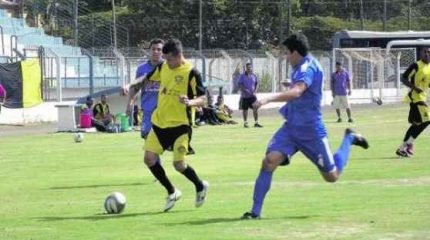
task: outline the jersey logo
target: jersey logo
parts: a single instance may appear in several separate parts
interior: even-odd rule
[[[184,78],[184,77],[180,75],[176,75],[178,76],[175,76],[175,81],[177,84],[181,84],[183,82]]]

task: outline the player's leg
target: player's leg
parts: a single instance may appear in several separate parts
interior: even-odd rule
[[[242,219],[256,219],[260,218],[261,213],[263,204],[265,197],[271,186],[272,177],[273,173],[279,165],[285,165],[289,164],[289,158],[297,151],[291,143],[288,132],[285,125],[278,130],[272,138],[268,146],[266,151],[266,155],[262,162],[262,166],[254,185],[253,204],[251,211],[245,213],[242,217]]]
[[[198,176],[195,170],[189,165],[185,163],[185,157],[188,151],[189,143],[189,137],[188,132],[178,137],[174,143],[173,152],[174,161],[173,163],[176,170],[182,174],[189,180],[194,184],[196,191],[196,201],[195,206],[200,207],[204,203],[207,193],[209,185],[207,181],[202,181]]]
[[[422,102],[418,103],[410,103],[410,110],[409,114],[408,121],[412,124],[406,132],[402,142],[399,147],[396,151],[396,155],[403,157],[409,157],[413,155],[413,143],[418,137],[427,127],[430,123],[430,119],[428,110],[428,106],[425,103]]]
[[[348,122],[352,123],[353,121],[352,117],[351,108],[349,102],[348,96],[344,96],[343,102],[344,106],[344,107],[346,110],[346,111],[348,118]]]
[[[159,155],[163,153],[163,148],[160,143],[156,135],[153,130],[149,133],[145,143],[145,152],[144,161],[154,176],[163,186],[166,190],[168,194],[166,199],[166,203],[163,211],[168,211],[173,207],[175,202],[182,196],[181,191],[175,188],[172,184],[167,176],[165,171],[159,160]]]
[[[254,122],[254,127],[259,128],[263,127],[260,123],[259,125],[258,118],[258,108],[254,108],[253,105],[257,99],[256,97],[253,97],[251,102],[250,103],[251,106],[250,106],[253,110],[253,115],[255,123]]]
[[[317,166],[321,174],[325,181],[330,182],[336,182],[340,176],[342,172],[348,161],[349,157],[350,149],[352,145],[356,145],[360,146],[364,148],[368,148],[368,144],[365,138],[351,130],[352,129],[347,129],[340,147],[337,151],[333,157],[330,147],[329,142],[327,137],[322,137],[322,138],[304,141],[295,141],[296,144],[301,152]]]
[[[241,104],[242,102],[242,112],[244,124],[245,129],[246,128],[248,128],[248,124],[247,120],[248,116],[248,109],[249,107],[247,103],[246,99],[242,99]]]
[[[337,170],[336,169],[336,174],[329,174],[328,178],[326,179],[327,181],[335,179],[338,179],[335,177],[339,177],[343,170],[343,169],[347,164],[351,147],[353,145],[359,146],[365,149],[366,149],[370,146],[369,145],[367,141],[364,137],[359,134],[356,133],[352,130],[348,128],[345,132],[342,142],[337,151],[333,156],[334,160]]]
[[[333,107],[335,108],[338,120],[336,121],[338,122],[342,122],[340,107],[340,97],[338,96],[334,96],[333,101]]]

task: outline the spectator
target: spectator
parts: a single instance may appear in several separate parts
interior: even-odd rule
[[[336,62],[336,72],[332,73],[331,80],[331,87],[333,98],[333,106],[336,110],[337,115],[338,119],[337,122],[342,122],[340,108],[345,108],[348,118],[348,122],[352,123],[353,121],[351,117],[351,112],[349,103],[348,98],[351,94],[351,80],[348,71],[345,70],[340,62]]]
[[[248,114],[248,109],[252,107],[255,122],[254,126],[259,128],[264,127],[258,123],[258,108],[253,107],[253,103],[257,102],[256,92],[258,85],[258,81],[257,76],[253,73],[253,69],[251,63],[246,63],[246,69],[244,73],[240,75],[238,82],[239,89],[241,94],[240,99],[240,108],[243,112],[244,127],[249,128],[247,120]]]
[[[226,105],[224,103],[224,99],[222,95],[219,95],[217,98],[217,103],[215,104],[216,110],[216,115],[221,122],[229,124],[237,124],[237,122],[233,120],[232,121],[232,116],[233,110]]]
[[[204,123],[202,122],[212,125],[220,125],[221,123],[217,116],[215,107],[213,104],[213,98],[212,94],[208,91],[206,93],[207,102],[204,106],[196,108],[196,114],[198,117],[198,121],[196,121],[197,126],[198,125],[202,125]]]
[[[93,111],[93,115],[95,119],[101,122],[106,126],[114,123],[114,117],[111,113],[109,107],[109,106],[107,103],[107,96],[106,94],[102,94],[101,97],[101,101],[94,106]]]

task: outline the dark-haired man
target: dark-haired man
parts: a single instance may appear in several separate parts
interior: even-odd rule
[[[141,108],[143,113],[143,117],[141,127],[141,137],[146,138],[152,126],[151,120],[152,114],[157,105],[157,101],[159,88],[159,82],[155,81],[149,81],[144,88],[141,89]],[[152,39],[149,46],[149,60],[143,64],[138,67],[136,73],[136,79],[137,79],[149,73],[158,65],[163,61],[162,56],[162,49],[164,42],[162,39]]]
[[[326,130],[322,121],[321,106],[323,87],[323,71],[317,60],[308,53],[309,49],[308,41],[305,35],[298,33],[288,37],[283,43],[286,47],[286,56],[292,67],[291,86],[283,92],[274,94],[265,98],[258,100],[254,103],[255,109],[270,102],[288,102],[279,110],[286,120],[283,125],[274,135],[268,145],[265,157],[262,162],[262,167],[255,183],[252,210],[243,214],[242,219],[260,219],[264,198],[270,187],[273,173],[279,165],[288,165],[292,156],[300,150],[318,169],[324,179],[328,182],[333,182],[337,181],[348,161],[351,145],[357,145],[368,149],[367,140],[355,133],[350,129],[346,129],[343,141],[337,152],[333,155],[330,149]]]
[[[253,68],[251,63],[246,63],[246,71],[239,76],[238,85],[240,92],[240,104],[239,108],[242,109],[243,118],[244,122],[244,127],[247,128],[249,127],[247,119],[248,119],[248,109],[251,108],[253,109],[253,114],[255,122],[253,126],[259,128],[264,127],[258,123],[258,109],[253,107],[253,103],[257,100],[256,93],[258,86],[258,80],[257,76],[253,72]]]
[[[402,77],[402,83],[411,89],[405,97],[405,100],[410,103],[410,108],[408,120],[411,125],[406,132],[403,141],[396,151],[396,155],[400,157],[411,157],[413,154],[413,143],[426,128],[430,123],[430,113],[426,102],[427,100],[427,93],[430,83],[430,47],[423,47],[420,52],[421,58],[420,60],[410,65],[408,69],[404,73]]]
[[[173,153],[173,164],[176,170],[181,173],[195,185],[196,193],[195,207],[199,207],[203,205],[207,194],[209,184],[205,181],[202,181],[191,166],[185,163],[185,157],[187,153],[191,151],[190,144],[192,132],[191,123],[192,125],[191,110],[192,107],[203,106],[205,102],[205,89],[202,83],[201,74],[184,58],[182,43],[176,39],[171,39],[164,43],[162,50],[165,61],[156,66],[152,72],[142,79],[130,85],[129,90],[129,98],[126,112],[130,113],[133,106],[133,100],[138,91],[146,85],[150,81],[158,81],[160,84],[157,106],[152,116],[152,128],[147,137],[145,144],[144,162],[158,181],[164,186],[168,194],[164,210],[166,212],[173,208],[176,202],[182,195],[181,191],[173,186],[166,174],[164,169],[160,163],[159,157],[165,150],[172,149]]]
[[[348,97],[352,94],[351,87],[351,81],[349,73],[342,66],[341,62],[336,62],[336,70],[331,76],[331,87],[333,99],[333,106],[336,110],[336,113],[338,118],[337,122],[342,122],[341,113],[341,108],[346,109],[347,116],[348,118],[348,122],[352,123],[353,121],[351,115],[351,110]]]

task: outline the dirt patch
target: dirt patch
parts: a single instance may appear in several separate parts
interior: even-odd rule
[[[53,133],[57,132],[57,123],[39,123],[39,124],[17,125],[0,125],[0,137],[5,136],[14,136],[33,135],[41,135],[46,134]]]

